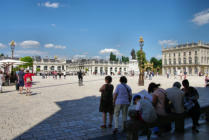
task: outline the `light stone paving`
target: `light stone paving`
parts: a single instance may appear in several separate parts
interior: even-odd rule
[[[84,86],[78,86],[78,81],[76,76],[69,76],[65,79],[59,79],[55,80],[51,77],[47,79],[41,79],[41,77],[34,77],[34,84],[32,88],[33,94],[32,96],[19,95],[14,86],[8,87],[3,87],[5,92],[0,95],[0,140],[21,139],[32,140],[39,139],[54,140],[71,139],[75,140],[96,138],[102,136],[112,134],[112,129],[101,130],[100,126],[102,123],[102,115],[99,111],[100,94],[99,89],[102,84],[104,84],[104,76],[84,76]],[[147,89],[149,82],[155,82],[160,83],[162,88],[167,88],[171,87],[174,81],[182,81],[179,79],[174,79],[172,76],[169,80],[165,77],[154,77],[153,80],[145,80],[145,87],[140,87],[137,85],[138,77],[128,77],[128,85],[130,85],[134,93],[135,93],[143,89]],[[188,77],[189,80],[192,86],[199,87],[204,87],[204,77]],[[115,88],[119,82],[119,76],[113,76],[113,84]],[[205,95],[203,97],[208,97],[209,92],[204,90],[200,93]],[[200,99],[206,102],[207,98]]]

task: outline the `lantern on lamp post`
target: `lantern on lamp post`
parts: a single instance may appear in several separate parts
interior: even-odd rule
[[[139,76],[138,85],[140,86],[144,86],[144,72],[143,68],[144,70],[143,64],[144,66],[143,61],[143,51],[144,41],[142,35],[139,40],[140,51],[140,55],[139,58],[140,56],[139,67],[140,72]]]
[[[10,43],[10,45],[12,53],[11,57],[13,60],[14,55],[15,43],[13,39]]]

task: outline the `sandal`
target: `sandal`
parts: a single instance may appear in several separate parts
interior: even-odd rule
[[[118,133],[118,129],[116,127],[113,131],[113,135],[117,134]]]
[[[106,127],[106,125],[99,126],[103,129],[107,128]]]

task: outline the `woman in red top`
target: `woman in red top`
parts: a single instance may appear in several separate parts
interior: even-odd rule
[[[34,76],[34,74],[30,73],[29,74],[29,70],[26,70],[26,74],[24,76],[24,81],[26,89],[26,96],[30,96],[31,94],[32,80],[32,76]]]

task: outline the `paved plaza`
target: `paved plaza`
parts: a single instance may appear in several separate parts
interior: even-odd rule
[[[102,123],[102,113],[99,113],[100,92],[99,91],[100,86],[104,83],[104,76],[84,76],[84,86],[78,86],[78,81],[76,76],[69,76],[65,79],[59,79],[55,80],[51,77],[47,79],[43,79],[40,77],[34,77],[34,84],[32,88],[32,96],[28,96],[17,94],[14,86],[4,87],[4,93],[0,95],[0,140],[21,139],[29,140],[38,139],[53,140],[57,139],[60,140],[64,139],[69,140],[92,139],[109,139],[113,138],[111,135],[112,129],[101,130],[100,126]],[[128,77],[128,85],[130,85],[134,93],[147,88],[150,81],[160,83],[162,88],[167,88],[171,87],[174,81],[181,81],[179,78],[175,80],[172,76],[169,80],[165,77],[154,77],[153,80],[146,80],[144,88],[137,85],[138,77]],[[200,101],[203,103],[207,103],[209,99],[209,90],[202,88],[204,85],[204,77],[188,77],[189,80],[192,86],[199,87],[200,95],[201,96]],[[209,128],[203,124],[200,130],[200,136],[209,135],[205,132]],[[114,88],[119,82],[119,77],[117,76],[113,77]],[[189,130],[182,138],[184,139],[192,137],[191,131]],[[124,139],[125,137],[119,135],[116,139]],[[176,135],[172,135],[173,139],[176,139]],[[166,136],[163,138],[168,139]],[[154,136],[153,139],[157,139]]]

